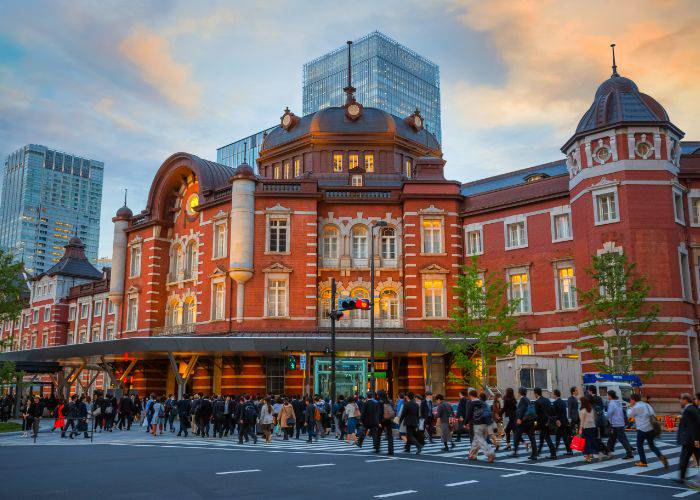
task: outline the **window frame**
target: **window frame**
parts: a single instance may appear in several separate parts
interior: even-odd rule
[[[212,231],[212,259],[219,259],[227,257],[228,227],[227,220],[222,218],[214,221]],[[219,243],[221,243],[221,248],[219,248]]]
[[[138,295],[129,295],[127,299],[127,306],[125,326],[126,326],[125,330],[130,332],[137,331],[138,327]],[[132,311],[132,300],[134,305],[133,312]]]
[[[512,313],[515,315],[528,315],[533,313],[532,302],[532,288],[530,275],[528,266],[524,267],[516,267],[507,269],[506,276],[508,300],[515,300],[513,292],[513,286],[512,277],[518,275],[525,275],[527,282],[527,301],[523,301],[521,297],[516,297],[519,299],[517,309]],[[528,306],[526,310],[522,310],[521,306],[525,302]],[[520,285],[522,289],[522,282]]]
[[[369,259],[370,230],[365,224],[359,223],[354,225],[353,225],[350,231],[350,248],[351,258],[354,260],[360,260],[360,261]],[[363,247],[356,245],[356,238],[360,240],[360,236],[364,241]],[[357,255],[356,249],[363,248],[363,255]],[[355,232],[359,229],[363,229],[365,233],[361,236]]]
[[[86,302],[84,302],[80,304],[80,319],[87,319],[89,316],[89,304]]]
[[[445,218],[441,215],[437,216],[429,215],[425,215],[420,217],[421,245],[421,255],[445,255]],[[430,227],[431,238],[428,240],[426,233],[426,222],[439,222],[438,232],[439,231],[437,240],[439,247],[434,249],[434,244],[436,240],[434,236],[435,230],[433,226]],[[428,242],[430,243],[428,248]]]
[[[387,226],[380,229],[379,234],[379,253],[381,261],[395,261],[398,257],[398,242],[397,229],[393,226]],[[385,252],[385,247],[392,250],[388,255]],[[393,234],[389,235],[385,233],[392,230]]]
[[[555,292],[556,306],[557,311],[573,311],[578,309],[578,299],[576,289],[576,273],[574,263],[572,260],[556,261],[553,266],[554,268]],[[560,272],[565,269],[572,269],[571,284],[569,285],[571,288],[570,293],[573,301],[569,307],[564,307],[562,283]]]
[[[685,211],[684,202],[684,195],[683,190],[676,186],[672,187],[672,197],[673,205],[674,221],[682,226],[686,225]],[[680,212],[680,218],[679,215],[679,210]]]
[[[680,276],[681,292],[682,299],[691,303],[693,299],[692,286],[692,280],[690,270],[690,255],[684,243],[681,243],[678,248],[678,256]]]
[[[289,304],[289,275],[286,273],[283,274],[279,273],[267,273],[265,279],[264,304],[264,317],[267,319],[290,319]],[[284,282],[284,314],[280,314],[279,310],[273,311],[277,313],[273,315],[270,314],[271,310],[270,308],[271,304],[270,300],[271,282]],[[275,301],[276,307],[279,306],[279,302]]]
[[[365,153],[364,156],[363,161],[364,169],[366,173],[374,173],[375,168],[374,159],[374,154],[372,153]]]
[[[301,175],[301,159],[299,158],[294,158],[293,169],[294,174],[294,178],[299,178]]]
[[[267,214],[266,223],[266,254],[277,254],[286,255],[290,254],[290,245],[291,219],[289,213],[272,213]],[[277,245],[276,249],[272,250],[272,240],[273,222],[275,222],[277,235],[276,236]],[[280,232],[284,229],[284,249],[281,249],[281,243]],[[284,227],[277,225],[277,223],[284,221]]]
[[[428,320],[443,319],[447,318],[447,306],[446,301],[447,297],[446,288],[446,275],[440,274],[442,275],[424,275],[422,281],[422,311],[423,319]],[[435,282],[439,280],[442,284],[442,288],[440,297],[441,303],[441,310],[439,315],[435,314],[435,302],[433,299],[431,310],[432,308],[431,315],[428,315],[427,292],[429,290],[426,286],[426,283],[431,282]],[[434,288],[430,288],[431,291],[436,289]],[[432,297],[436,297],[434,293]]]
[[[103,305],[103,301],[104,300],[100,299],[94,302],[93,307],[93,317],[98,317],[102,315]]]
[[[226,282],[224,278],[211,280],[211,321],[222,321],[226,319]],[[221,304],[219,304],[219,289],[223,290]],[[219,306],[221,306],[221,310],[219,312]]]
[[[341,153],[333,153],[332,156],[332,172],[335,173],[342,173],[343,171],[343,166],[344,160],[343,156],[345,156]]]
[[[620,207],[617,186],[613,186],[607,188],[595,190],[591,192],[592,196],[594,216],[594,225],[597,226],[608,224],[616,223],[620,222]],[[605,220],[601,220],[599,216],[599,198],[600,198],[611,194],[615,205],[615,217]]]
[[[321,254],[324,259],[331,260],[335,260],[339,258],[339,252],[340,230],[335,224],[328,224],[323,227],[321,234]],[[333,245],[330,245],[330,241],[334,241]],[[330,252],[331,248],[333,246],[333,253]],[[330,236],[331,231],[335,236]]]
[[[555,243],[573,240],[572,219],[571,210],[570,206],[564,206],[560,207],[556,207],[550,211],[550,218],[552,243]],[[567,217],[567,226],[568,236],[559,236],[557,230],[557,219],[565,216]]]
[[[465,240],[465,256],[475,256],[484,254],[483,229],[483,225],[467,225],[464,230],[465,234],[464,236]],[[478,248],[473,248],[471,243],[470,235],[478,233]]]
[[[356,153],[352,153],[348,155],[348,169],[349,171],[355,169],[359,167],[359,154]]]
[[[364,186],[363,177],[361,174],[355,174],[351,176],[351,186],[356,187],[362,187]]]
[[[129,278],[136,278],[140,276],[141,272],[142,248],[141,243],[130,245],[129,262]]]
[[[519,216],[509,217],[504,220],[504,230],[505,250],[512,250],[516,249],[527,248],[529,243],[527,217],[523,215],[517,215]],[[510,235],[510,226],[518,226],[522,225],[522,234],[525,241],[519,241],[516,245],[511,244]]]

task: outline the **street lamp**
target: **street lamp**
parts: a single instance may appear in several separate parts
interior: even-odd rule
[[[370,390],[374,395],[375,389],[375,346],[374,317],[375,311],[374,307],[375,299],[375,270],[374,229],[388,226],[387,221],[379,220],[372,225],[370,234],[371,238],[370,267],[370,341],[371,345],[370,360],[371,365],[370,380]]]

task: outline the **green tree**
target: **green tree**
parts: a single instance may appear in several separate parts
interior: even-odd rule
[[[24,296],[27,289],[27,286],[23,278],[23,264],[15,262],[12,254],[4,251],[0,249],[0,322],[14,320],[18,318],[24,305]]]
[[[451,311],[448,329],[435,331],[440,336],[455,365],[462,373],[462,382],[488,391],[488,375],[497,358],[512,355],[516,348],[525,341],[517,328],[517,323],[514,314],[519,301],[507,298],[507,282],[491,273],[484,278],[478,267],[476,258],[472,258],[471,264],[463,266],[454,288],[459,304]]]
[[[611,252],[592,257],[592,266],[585,271],[593,280],[594,284],[590,290],[578,291],[581,304],[586,313],[586,326],[581,329],[587,338],[579,343],[580,348],[589,349],[598,370],[605,373],[630,374],[636,371],[646,371],[648,375],[652,374],[653,361],[667,348],[667,332],[659,331],[652,335],[647,335],[652,324],[656,322],[659,309],[657,305],[651,304],[646,300],[650,289],[646,279],[635,271],[635,264],[629,263],[624,253]]]

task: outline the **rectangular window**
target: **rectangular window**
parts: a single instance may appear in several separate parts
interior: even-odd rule
[[[50,319],[50,313],[51,309],[49,305],[48,305],[44,307],[44,311],[43,320],[44,322],[48,322]]]
[[[520,382],[519,386],[528,389],[533,389],[537,387],[547,390],[549,389],[548,384],[548,369],[530,368],[524,368],[520,370],[519,376]]]
[[[138,304],[138,300],[137,297],[129,297],[127,304],[127,316],[126,320],[127,326],[127,330],[131,331],[135,331],[137,328]]]
[[[406,178],[411,179],[412,177],[412,162],[409,158],[405,160],[405,166],[404,164]]]
[[[69,308],[68,319],[70,321],[74,321],[76,316],[76,307],[73,305],[72,304]]]
[[[88,316],[88,308],[89,310],[88,304],[85,303],[80,305],[80,318],[82,319],[86,319]]]
[[[521,248],[527,246],[527,238],[526,223],[523,221],[506,224],[506,249]]]
[[[424,219],[422,223],[423,235],[423,253],[430,254],[438,254],[443,252],[442,247],[442,219]]]
[[[284,179],[288,179],[290,178],[291,170],[290,162],[289,161],[285,161],[283,167],[284,165]]]
[[[296,178],[300,177],[301,173],[301,159],[298,158],[294,160],[294,177]]]
[[[269,218],[269,247],[267,251],[281,253],[287,251],[287,218]]]
[[[679,250],[680,275],[681,281],[681,289],[682,295],[685,300],[691,301],[692,299],[691,281],[690,276],[689,259],[688,254],[684,247]]]
[[[218,222],[214,224],[213,247],[213,259],[221,258],[226,256],[226,222]]]
[[[351,180],[352,186],[358,187],[362,187],[363,185],[363,177],[360,175],[353,175]]]
[[[102,312],[102,301],[97,301],[94,303],[93,312],[93,317],[97,317],[101,316]]]
[[[286,280],[280,279],[270,279],[268,282],[268,294],[267,298],[268,304],[267,303],[268,308],[267,312],[268,317],[283,317],[287,316],[286,289]]]
[[[467,256],[479,255],[483,253],[482,238],[482,230],[471,230],[473,231],[468,231],[466,236],[467,252]]]
[[[32,317],[32,322],[33,324],[37,324],[39,320],[39,311],[38,309],[34,309],[32,312],[33,316]]]
[[[570,214],[568,213],[553,215],[553,241],[560,241],[567,240],[571,239],[571,229]]]
[[[531,312],[529,277],[527,272],[512,270],[509,275],[509,299],[515,302],[514,306],[515,312],[522,314]]]
[[[29,326],[30,319],[30,317],[29,315],[25,315],[27,316],[24,316],[23,325],[24,329],[25,328]]]
[[[130,277],[137,277],[140,275],[141,265],[141,246],[140,245],[131,247],[130,264]]]
[[[700,198],[690,198],[691,219],[692,225],[700,225]]]
[[[334,154],[333,157],[333,172],[342,172],[343,170],[343,155],[341,154]]]
[[[444,317],[443,292],[444,288],[443,279],[426,279],[423,284],[424,298],[424,317],[429,318],[439,318]]]
[[[685,225],[685,219],[683,203],[683,196],[682,192],[678,189],[673,189],[673,203],[675,223],[676,222],[680,224]]]
[[[557,282],[558,304],[560,310],[566,310],[575,309],[577,304],[576,298],[574,267],[569,264],[563,264],[557,268]]]
[[[359,155],[355,154],[350,154],[349,157],[349,170],[355,169],[358,168],[359,164]]]
[[[616,192],[614,191],[597,194],[594,193],[595,217],[595,224],[597,225],[611,223],[619,221]]]
[[[281,177],[280,165],[275,165],[273,169],[273,177],[275,180],[279,180]]]
[[[372,154],[365,154],[364,157],[364,166],[365,172],[370,173],[374,172],[374,155]]]
[[[225,282],[218,282],[213,284],[213,291],[212,304],[213,302],[212,320],[223,320],[225,317]]]
[[[112,315],[113,315],[115,311],[114,308],[114,304],[110,301],[112,300],[108,300],[107,303],[107,314]]]

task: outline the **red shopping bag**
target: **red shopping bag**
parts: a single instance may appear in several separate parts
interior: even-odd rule
[[[577,435],[575,435],[572,439],[571,445],[571,449],[576,451],[583,452],[585,448],[585,446],[586,440],[583,438]]]

